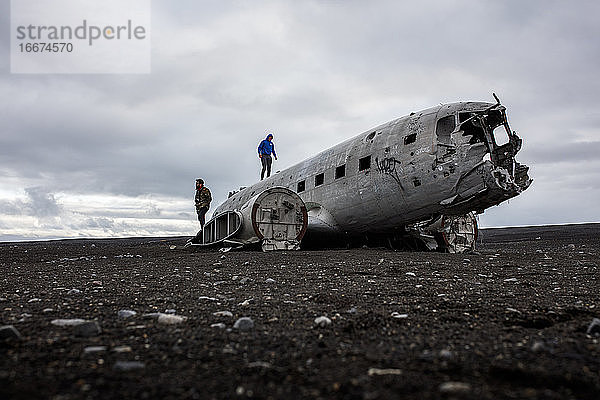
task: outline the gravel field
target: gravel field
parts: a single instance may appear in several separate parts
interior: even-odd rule
[[[187,238],[147,238],[0,243],[0,399],[116,399],[120,398],[233,399],[255,398],[432,399],[600,399],[600,319],[600,224],[481,230],[478,252],[464,255],[417,252],[397,252],[381,248],[263,253],[247,251],[192,251],[181,248]]]

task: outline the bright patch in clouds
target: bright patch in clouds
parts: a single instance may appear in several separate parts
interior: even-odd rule
[[[193,206],[188,199],[169,198],[149,195],[136,197],[56,193],[50,193],[39,187],[25,189],[25,195],[14,198],[0,198],[0,226],[2,230],[0,241],[67,238],[147,236],[174,236],[193,235],[198,227]]]

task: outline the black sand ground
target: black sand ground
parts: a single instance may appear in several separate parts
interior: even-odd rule
[[[586,333],[594,318],[600,318],[600,224],[561,227],[523,228],[483,231],[477,254],[462,255],[365,249],[270,253],[250,252],[191,252],[177,248],[185,241],[152,239],[86,240],[0,244],[0,325],[13,325],[20,333],[21,339],[0,339],[0,399],[151,398],[334,398],[381,399],[478,398],[600,399],[600,336]],[[80,328],[55,326],[50,321],[73,318],[97,321],[102,332],[88,336]],[[142,314],[168,311],[187,318],[179,324],[168,325]],[[232,328],[239,317],[251,317],[255,326],[247,331]],[[332,323],[319,328],[314,320],[326,315]],[[136,316],[119,318],[118,310],[136,310]],[[212,314],[221,311],[231,311],[232,316]]]

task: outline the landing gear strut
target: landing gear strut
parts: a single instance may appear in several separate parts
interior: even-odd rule
[[[473,212],[462,216],[442,216],[441,229],[438,230],[436,237],[439,247],[450,253],[464,253],[474,250],[478,234],[477,221]]]

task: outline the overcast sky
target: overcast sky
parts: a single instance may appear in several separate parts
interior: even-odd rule
[[[274,132],[278,158],[273,169],[281,170],[342,141],[389,120],[442,103],[471,100],[494,102],[491,93],[496,92],[508,110],[511,126],[525,141],[517,160],[529,166],[534,183],[526,192],[502,205],[489,209],[479,218],[482,227],[592,222],[600,222],[600,30],[598,1],[302,1],[152,1],[151,50],[151,74],[10,74],[10,1],[0,0],[0,240],[151,235],[191,235],[198,229],[193,204],[194,178],[203,177],[213,194],[213,209],[227,197],[227,191],[256,182],[261,171],[255,148],[268,130]]]

